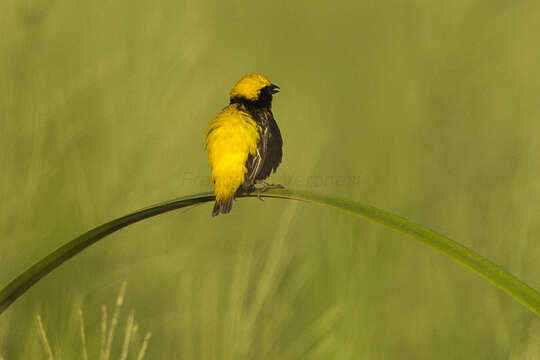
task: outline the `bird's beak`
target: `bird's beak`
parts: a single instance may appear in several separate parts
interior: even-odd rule
[[[272,84],[270,86],[271,93],[274,94],[279,92],[280,87],[276,85]]]

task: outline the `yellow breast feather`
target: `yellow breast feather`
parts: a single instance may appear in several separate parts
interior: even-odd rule
[[[259,139],[259,127],[256,123],[240,104],[231,104],[215,117],[213,121],[208,126],[205,139],[209,162],[211,167],[211,178],[214,183],[214,190],[217,202],[226,201],[233,197],[237,189],[242,185],[247,170],[245,165],[249,154],[255,155],[257,150],[257,143]]]

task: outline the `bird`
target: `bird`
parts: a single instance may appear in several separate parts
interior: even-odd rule
[[[282,161],[283,149],[283,142],[280,130],[271,111],[273,95],[279,92],[280,87],[274,84],[264,75],[256,73],[243,76],[233,87],[229,94],[230,102],[208,125],[205,136],[205,145],[211,170],[211,180],[214,186],[215,200],[212,216],[229,213],[235,196],[256,191],[259,198],[261,193],[271,188],[284,188],[279,184],[270,184],[265,181],[278,167]],[[263,187],[255,187],[256,184]]]

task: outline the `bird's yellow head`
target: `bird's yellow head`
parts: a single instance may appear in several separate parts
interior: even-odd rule
[[[263,97],[269,97],[271,101],[272,94],[278,93],[279,87],[271,83],[267,77],[261,74],[256,73],[247,75],[241,78],[232,89],[230,93],[230,100],[239,99],[245,99],[249,101],[259,101]]]

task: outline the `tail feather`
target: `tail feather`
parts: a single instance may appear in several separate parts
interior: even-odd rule
[[[232,207],[233,197],[223,201],[216,201],[213,209],[212,216],[214,217],[220,214],[226,214],[230,212]]]

